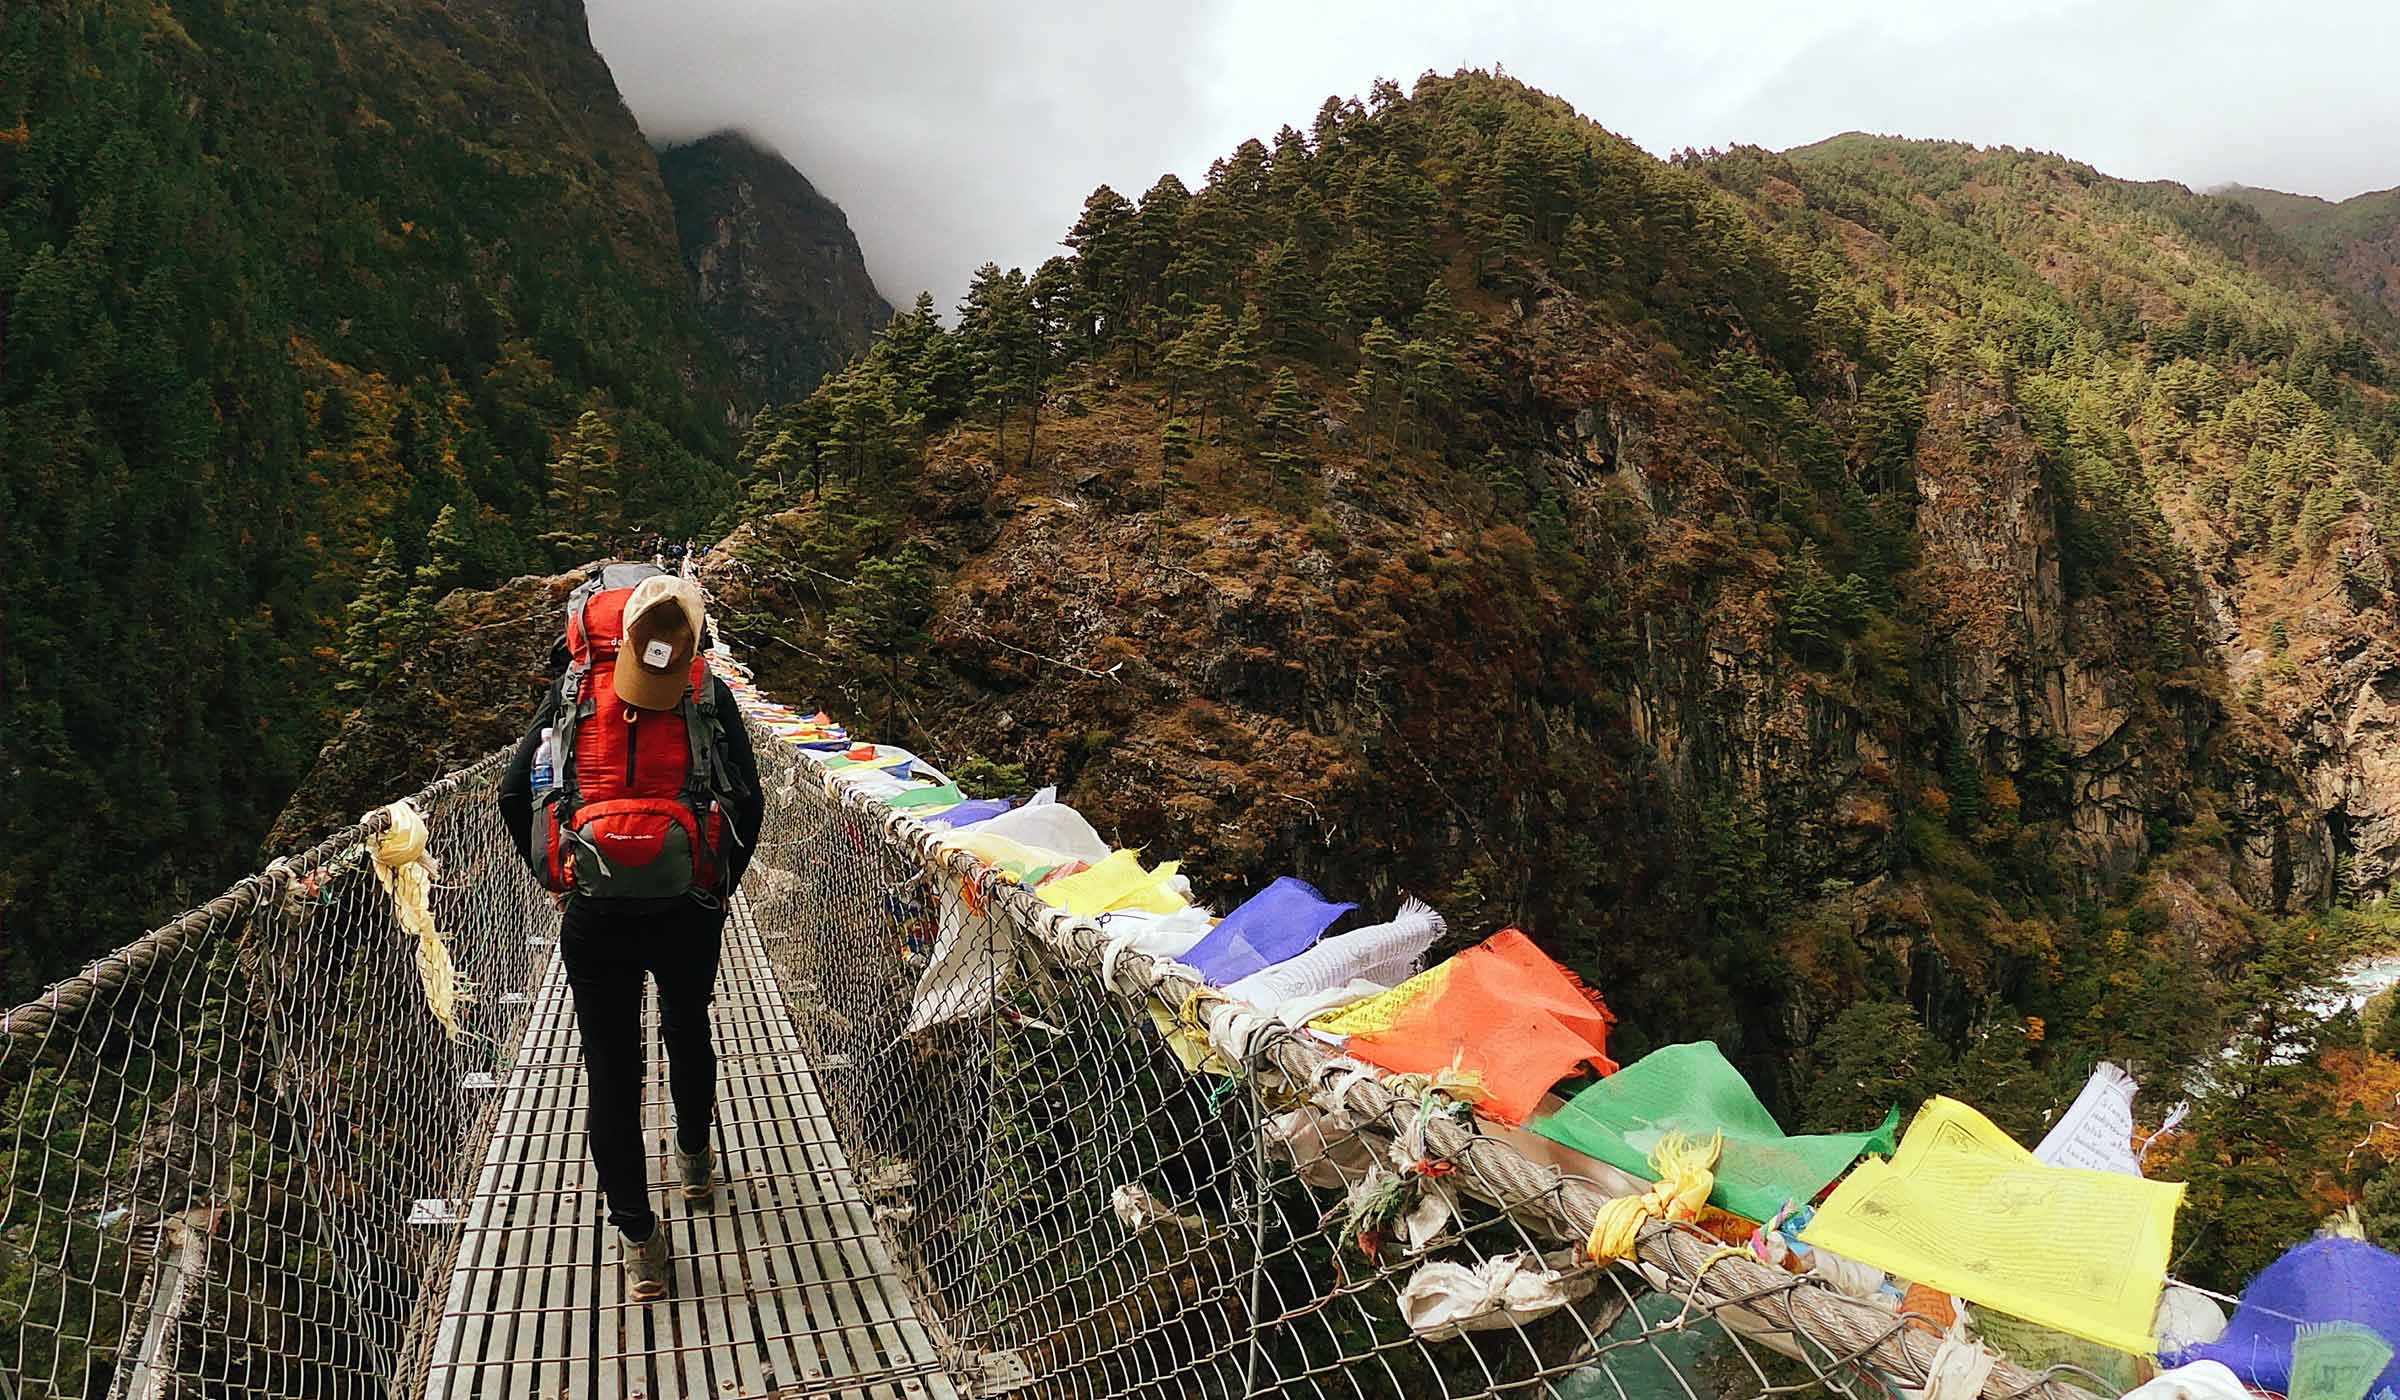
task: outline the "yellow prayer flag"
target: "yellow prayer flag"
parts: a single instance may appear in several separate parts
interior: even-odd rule
[[[1312,1027],[1325,1033],[1344,1036],[1377,1034],[1388,1031],[1403,1012],[1431,1000],[1447,985],[1452,973],[1451,962],[1446,961],[1415,975],[1388,990],[1321,1014],[1309,1023]]]
[[[1867,1159],[1839,1185],[1800,1236],[1804,1242],[1997,1310],[2130,1353],[2155,1355],[2152,1322],[2162,1290],[2182,1184],[2150,1181],[2119,1173],[2045,1166],[1975,1109],[1938,1096],[1920,1110],[1890,1163]]]
[[[1165,863],[1150,871],[1144,871],[1134,851],[1118,850],[1090,869],[1045,883],[1035,891],[1043,900],[1076,916],[1090,917],[1120,909],[1163,914],[1174,913],[1187,903],[1170,884],[1179,866],[1174,862]]]

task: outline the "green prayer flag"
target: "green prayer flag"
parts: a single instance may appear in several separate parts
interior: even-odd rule
[[[1704,1138],[1721,1130],[1725,1140],[1710,1201],[1721,1208],[1754,1221],[1768,1221],[1787,1201],[1805,1205],[1864,1151],[1892,1154],[1898,1118],[1896,1106],[1880,1127],[1868,1133],[1786,1136],[1747,1083],[1711,1041],[1669,1045],[1579,1091],[1563,1108],[1530,1124],[1534,1132],[1622,1169],[1648,1177],[1650,1149],[1671,1130]]]
[[[946,783],[941,785],[916,789],[885,798],[885,805],[898,810],[911,810],[929,807],[945,808],[957,805],[965,799],[956,784]]]
[[[2119,1392],[2129,1391],[2142,1382],[2136,1357],[2127,1352],[2067,1334],[1979,1304],[1973,1310],[1974,1330],[1987,1346],[2021,1367],[2038,1372],[2057,1366],[2070,1366],[2086,1371]]]
[[[2291,1378],[2288,1389],[2289,1400],[2362,1400],[2395,1353],[2392,1346],[2368,1327],[2348,1322],[2299,1325],[2293,1345]]]

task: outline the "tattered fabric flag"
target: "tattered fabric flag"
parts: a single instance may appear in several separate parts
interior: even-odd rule
[[[2361,1240],[2318,1236],[2293,1247],[2250,1280],[2222,1338],[2185,1349],[2170,1359],[2178,1364],[2201,1360],[2219,1360],[2254,1390],[2295,1394],[2294,1348],[2303,1325],[2346,1321],[2361,1324],[2386,1340],[2400,1339],[2400,1257]],[[2372,1387],[2400,1386],[2400,1365],[2386,1362]]]
[[[2045,1166],[1978,1111],[1938,1095],[1919,1111],[1891,1161],[1863,1160],[1818,1208],[1801,1237],[1805,1242],[2027,1321],[2139,1356],[2155,1351],[2152,1328],[2183,1185],[2088,1170]]]
[[[883,798],[884,805],[897,810],[915,810],[931,808],[947,809],[958,806],[964,798],[955,784],[944,783],[938,785],[919,788]]]
[[[1066,857],[1097,865],[1109,857],[1112,848],[1074,807],[1052,801],[1033,803],[987,821],[975,828],[976,834],[1001,837],[1028,845],[1062,853]]]
[[[2080,1094],[2032,1152],[2036,1159],[2048,1165],[2107,1171],[2140,1176],[2139,1164],[2132,1147],[2134,1127],[2133,1100],[2139,1086],[2130,1073],[2105,1060],[2095,1066]]]
[[[2059,1331],[1988,1306],[1975,1308],[1972,1321],[1983,1340],[2016,1365],[2036,1373],[2065,1365],[2091,1374],[2112,1389],[2123,1391],[2139,1385],[2142,1362],[2130,1352]]]
[[[1283,1008],[1306,1004],[1322,994],[1359,982],[1371,982],[1386,990],[1413,975],[1426,951],[1446,928],[1441,916],[1429,906],[1410,897],[1392,921],[1335,935],[1288,959],[1237,980],[1226,987],[1228,995],[1281,1015]]]
[[[1027,844],[987,833],[980,826],[972,830],[951,832],[943,838],[943,844],[949,848],[963,851],[990,865],[1013,874],[1025,885],[1037,884],[1049,872],[1080,862],[1066,853]]]
[[[1605,1052],[1606,1029],[1614,1019],[1598,996],[1516,930],[1506,929],[1385,993],[1312,1022],[1314,1030],[1345,1037],[1348,1055],[1395,1072],[1432,1074],[1456,1066],[1479,1075],[1486,1091],[1476,1110],[1510,1125],[1522,1123],[1553,1084],[1586,1063],[1605,1075],[1618,1069]]]
[[[1007,798],[969,799],[929,821],[929,825],[956,830],[975,825],[1006,813],[1014,804]]]
[[[1088,918],[1122,908],[1157,913],[1172,913],[1189,903],[1173,886],[1178,863],[1168,861],[1152,870],[1144,870],[1136,853],[1120,849],[1083,872],[1045,882],[1036,891],[1045,901],[1072,914]]]
[[[2394,1358],[2394,1346],[2371,1329],[2352,1321],[2302,1325],[2295,1334],[2289,1400],[2364,1400],[2379,1374]]]
[[[1327,901],[1312,885],[1285,875],[1229,912],[1211,933],[1181,958],[1210,984],[1223,987],[1278,964],[1310,948],[1326,928],[1357,905]]]
[[[1592,1274],[1574,1272],[1571,1255],[1561,1258],[1557,1270],[1538,1254],[1518,1253],[1483,1260],[1471,1265],[1438,1259],[1420,1265],[1400,1291],[1399,1306],[1403,1321],[1428,1341],[1442,1341],[1472,1331],[1515,1328],[1555,1310],[1588,1293],[1596,1281]]]
[[[1710,1201],[1733,1213],[1758,1222],[1771,1219],[1787,1202],[1807,1204],[1864,1152],[1891,1154],[1898,1120],[1896,1108],[1875,1130],[1845,1134],[1787,1136],[1747,1083],[1711,1041],[1668,1045],[1576,1094],[1565,1107],[1532,1123],[1532,1131],[1633,1173],[1644,1173],[1649,1152],[1670,1131],[1702,1138],[1721,1132],[1725,1138]]]
[[[939,904],[937,938],[913,994],[909,1020],[902,1034],[912,1035],[937,1024],[987,1014],[1004,972],[1013,966],[1013,947],[1008,920],[988,916],[970,907],[959,886],[945,884]]]
[[[1117,910],[1097,916],[1095,920],[1113,942],[1122,941],[1128,949],[1156,958],[1179,958],[1207,935],[1215,922],[1211,913],[1203,908],[1188,905],[1164,914],[1135,910]]]
[[[2254,1400],[2252,1394],[2228,1368],[2217,1362],[2204,1360],[2161,1372],[2150,1380],[2126,1392],[2120,1400]]]
[[[836,773],[865,769],[895,771],[895,776],[902,776],[913,761],[913,755],[897,749],[883,749],[866,758],[856,758],[838,754],[819,761],[827,770]]]

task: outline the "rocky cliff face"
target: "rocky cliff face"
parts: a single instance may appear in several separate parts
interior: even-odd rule
[[[662,152],[658,162],[674,207],[676,231],[701,315],[735,365],[750,406],[797,401],[827,374],[861,352],[893,312],[874,286],[844,213],[784,159],[737,132],[727,131]]]

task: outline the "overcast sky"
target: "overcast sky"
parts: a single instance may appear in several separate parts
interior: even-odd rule
[[[1092,187],[1105,181],[1133,198],[1169,169],[1197,186],[1212,159],[1287,122],[1304,130],[1325,95],[1361,95],[1374,78],[1497,64],[1654,152],[1748,142],[1781,149],[1852,129],[2056,150],[2125,178],[2173,178],[2201,188],[2233,180],[2336,198],[2400,183],[2400,87],[2392,78],[2400,20],[2395,0],[2313,0],[2285,5],[2229,0],[1717,0],[1412,3],[1407,0],[1126,0],[1122,3],[875,0],[588,0],[593,37],[653,141],[686,140],[738,125],[779,150],[846,210],[880,289],[897,305],[929,288],[947,310],[981,261],[1031,267],[1050,254]]]

